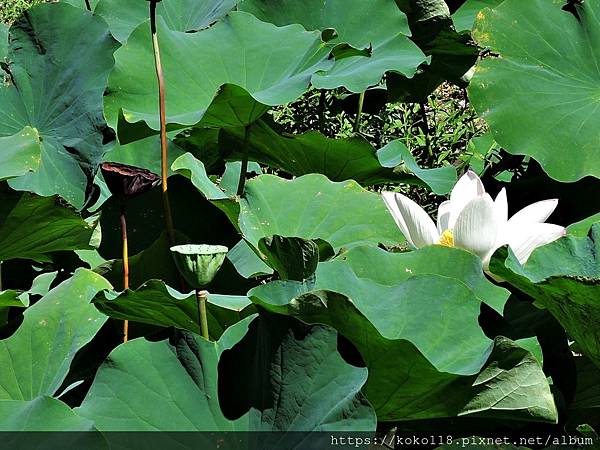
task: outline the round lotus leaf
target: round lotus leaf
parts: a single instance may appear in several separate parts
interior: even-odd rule
[[[571,2],[571,13],[562,9],[567,2],[555,0],[507,0],[493,9],[479,11],[473,35],[479,46],[492,50],[492,56],[482,59],[477,65],[476,71],[469,88],[469,97],[475,109],[489,126],[497,143],[511,154],[529,156],[537,160],[549,176],[562,182],[573,182],[588,176],[600,177],[600,153],[598,149],[600,112],[598,97],[600,46],[600,1]]]
[[[228,247],[217,245],[181,245],[170,248],[176,265],[176,266],[188,284],[195,289],[199,289],[206,286],[213,280],[224,261],[225,257],[228,252]]]

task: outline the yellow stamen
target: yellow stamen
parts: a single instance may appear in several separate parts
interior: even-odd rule
[[[454,239],[452,230],[446,229],[442,234],[438,243],[440,245],[450,247],[454,247]]]

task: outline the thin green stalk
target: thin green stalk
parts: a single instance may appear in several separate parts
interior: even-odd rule
[[[205,339],[209,340],[209,333],[207,315],[207,310],[206,308],[208,292],[204,290],[196,290],[196,294],[198,306],[198,318],[200,326],[201,334]]]
[[[156,27],[156,0],[150,0],[150,13],[151,31],[154,54],[155,67],[158,84],[159,103],[160,125],[161,155],[162,201],[163,199],[163,206],[167,236],[170,246],[175,245],[175,237],[174,228],[168,190],[168,145],[166,127],[166,89],[163,69],[162,67],[159,42]]]
[[[242,159],[239,180],[237,190],[237,195],[242,196],[244,192],[247,172],[248,168],[248,163],[249,153],[248,144],[250,131],[249,130],[249,126],[247,125],[244,130],[243,151],[243,155]]]
[[[424,103],[420,103],[420,112],[422,119],[422,127],[425,137],[425,143],[426,147],[429,157],[433,157],[430,140],[430,130],[428,118],[427,119],[426,104]]]
[[[122,237],[122,246],[123,268],[123,289],[125,290],[129,289],[129,266],[128,243],[127,225],[126,218],[126,209],[125,204],[122,204],[120,210],[120,217]],[[128,324],[129,326],[128,320],[125,320],[123,324],[123,341],[125,344],[128,340]]]
[[[365,92],[361,92],[359,96],[357,113],[356,116],[354,127],[354,131],[355,133],[359,133],[361,128],[361,120],[364,102],[365,94]]]
[[[2,261],[0,261],[0,291],[3,291],[2,274]]]

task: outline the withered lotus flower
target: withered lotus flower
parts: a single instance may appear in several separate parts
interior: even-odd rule
[[[126,204],[128,200],[144,193],[156,186],[161,182],[161,177],[148,170],[123,164],[110,162],[106,162],[101,165],[101,170],[106,183],[112,195],[120,201],[120,221],[122,236],[123,266],[123,287],[125,290],[129,289],[129,262],[128,239],[126,213]],[[123,343],[128,341],[128,328],[129,322],[125,320],[123,326]]]
[[[122,201],[128,200],[144,193],[150,190],[154,187],[160,184],[161,180],[160,176],[146,169],[113,162],[106,162],[101,164],[101,171],[108,187],[112,195]]]

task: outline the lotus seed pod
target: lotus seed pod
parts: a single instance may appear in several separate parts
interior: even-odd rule
[[[179,271],[190,286],[195,289],[201,289],[210,283],[214,278],[221,267],[228,251],[228,247],[217,245],[180,245],[171,248],[172,255]]]

